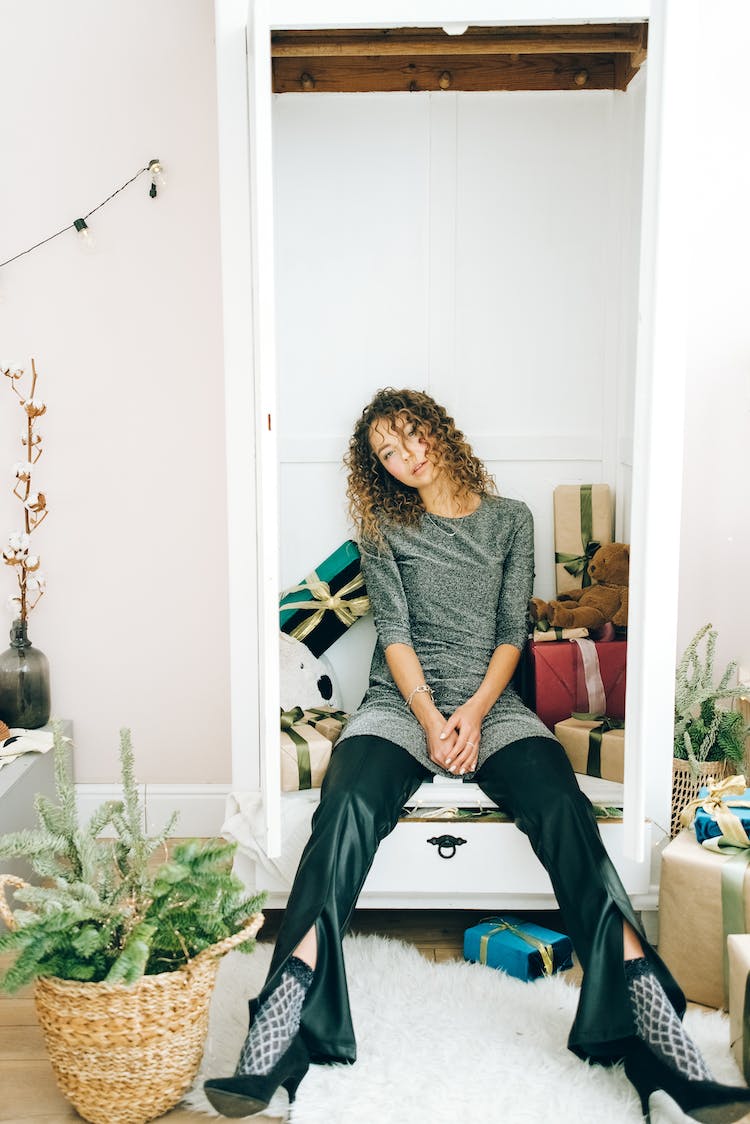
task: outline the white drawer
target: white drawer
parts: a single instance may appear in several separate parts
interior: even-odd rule
[[[534,853],[527,837],[512,823],[433,822],[401,822],[381,844],[364,888],[364,894],[412,893],[416,901],[420,894],[454,894],[553,895],[548,875]],[[621,823],[600,824],[602,838],[629,894],[648,893],[650,880],[649,862],[636,863],[622,856],[623,832]],[[449,844],[441,848],[429,841],[443,836],[466,840],[453,849]]]
[[[364,892],[482,893],[499,888],[508,893],[552,893],[549,878],[534,854],[527,838],[511,823],[403,822],[382,842],[364,888]],[[440,847],[428,841],[442,838],[463,840],[454,847],[450,844]]]

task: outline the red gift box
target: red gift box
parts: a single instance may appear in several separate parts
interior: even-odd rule
[[[529,674],[528,679],[528,703],[550,730],[554,730],[555,723],[570,718],[574,712],[603,713],[612,718],[625,719],[625,709],[627,641],[597,642],[589,641],[562,641],[528,645]],[[597,683],[600,675],[604,698],[592,694],[592,683]]]

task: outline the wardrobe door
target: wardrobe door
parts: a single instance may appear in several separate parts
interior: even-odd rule
[[[274,225],[271,75],[268,24],[268,5],[262,0],[250,3],[247,28],[249,141],[252,256],[252,298],[255,446],[255,504],[257,515],[257,563],[258,723],[260,775],[263,803],[266,854],[273,857],[281,851],[281,814],[279,732],[279,649],[278,480],[276,382]],[[254,685],[247,683],[245,689],[250,692]]]

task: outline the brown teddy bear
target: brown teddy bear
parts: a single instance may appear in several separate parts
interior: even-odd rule
[[[590,561],[588,571],[593,582],[590,586],[560,594],[558,599],[547,602],[533,597],[528,605],[533,622],[546,619],[556,628],[584,627],[590,629],[599,629],[610,620],[616,627],[627,627],[628,606],[629,546],[622,543],[604,544],[598,548]]]

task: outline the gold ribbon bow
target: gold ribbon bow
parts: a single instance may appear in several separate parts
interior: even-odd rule
[[[682,827],[689,827],[699,807],[715,819],[721,831],[721,839],[727,844],[743,848],[750,846],[747,834],[739,818],[731,813],[730,807],[750,807],[750,801],[746,800],[728,799],[728,797],[744,795],[747,787],[745,777],[741,775],[735,775],[711,786],[707,796],[698,797],[688,803],[679,816]]]
[[[536,948],[540,953],[542,962],[543,973],[546,977],[553,973],[553,961],[554,957],[553,946],[500,919],[491,919],[496,926],[480,937],[480,964],[487,964],[488,945],[492,936],[501,931],[507,930]]]
[[[282,599],[292,594],[303,591],[310,594],[312,599],[280,605],[283,611],[303,609],[316,609],[313,613],[291,631],[290,636],[302,641],[320,624],[326,611],[332,611],[347,628],[351,626],[357,618],[364,616],[370,609],[370,598],[366,595],[349,599],[349,595],[364,587],[364,577],[360,572],[333,595],[328,583],[320,579],[316,571],[312,571],[301,584],[291,587],[282,595]]]

